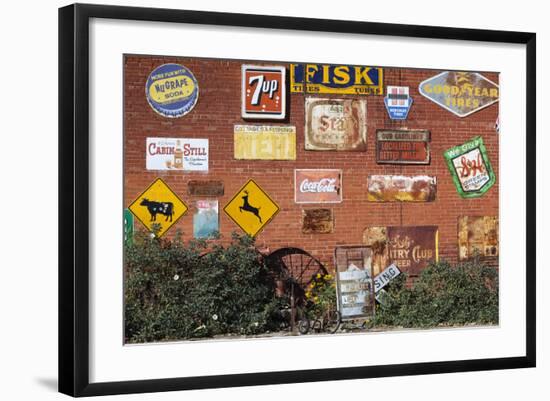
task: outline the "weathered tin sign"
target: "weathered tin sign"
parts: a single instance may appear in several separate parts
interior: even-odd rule
[[[284,119],[286,114],[286,88],[285,75],[286,68],[282,66],[270,66],[242,65],[242,117],[253,119]]]
[[[146,143],[146,170],[170,170],[193,171],[208,171],[209,155],[208,139],[188,138],[147,138]]]
[[[379,67],[375,67],[348,65],[308,64],[291,64],[290,67],[291,92],[298,93],[339,94],[362,95],[383,95],[383,69]]]
[[[342,201],[342,170],[336,169],[295,169],[295,203],[337,203]]]
[[[219,225],[218,200],[200,200],[196,202],[196,212],[193,217],[193,232],[194,238],[201,239],[211,238],[215,237],[219,230]]]
[[[333,99],[308,97],[305,101],[306,113],[305,138],[305,150],[327,150],[366,151],[367,128],[366,113],[367,113],[366,100],[344,99]]]
[[[367,200],[375,202],[392,202],[396,201],[403,202],[430,202],[435,200],[436,196],[436,176],[410,176],[376,175],[372,175],[368,177],[367,190]]]
[[[363,244],[371,248],[372,250],[372,269],[375,276],[379,274],[383,269],[389,265],[389,259],[387,243],[387,228],[384,226],[367,227],[363,233]]]
[[[375,305],[373,276],[371,265],[372,252],[369,247],[359,246],[344,246],[335,248],[335,259],[337,290],[337,298],[338,308],[343,319],[363,318],[373,316]]]
[[[234,155],[235,159],[253,160],[296,160],[296,126],[254,125],[234,125]]]
[[[427,266],[430,261],[439,261],[438,248],[438,226],[391,226],[387,227],[388,243],[388,252],[390,261],[396,265],[400,270],[414,276],[419,274],[422,269]]]
[[[381,290],[401,273],[395,264],[392,264],[378,274],[374,279],[374,287],[376,293]]]
[[[496,181],[496,178],[488,157],[487,152],[481,137],[477,137],[461,145],[449,149],[444,152],[444,156],[456,187],[459,194],[464,198],[480,197],[492,187]]]
[[[499,254],[499,225],[497,216],[461,216],[458,220],[458,234],[459,256],[459,260],[465,260],[475,256],[486,257],[497,257]]]
[[[376,153],[377,163],[382,164],[430,164],[430,151],[429,147],[430,137],[430,132],[427,130],[377,130],[376,137]]]
[[[395,120],[406,120],[410,109],[412,107],[413,101],[412,97],[409,94],[409,87],[393,86],[387,86],[387,94],[384,99],[384,103],[390,119]]]
[[[146,97],[149,104],[155,112],[165,117],[174,118],[181,117],[190,112],[194,107],[197,102],[199,94],[199,86],[197,81],[191,71],[184,66],[172,63],[168,63],[160,66],[154,69],[149,76],[146,82]]]
[[[472,72],[447,71],[425,80],[419,84],[419,88],[420,94],[459,117],[465,117],[473,113],[491,105],[499,101],[499,86],[485,77],[478,73]]]
[[[302,211],[302,233],[309,234],[316,233],[320,234],[325,233],[329,233],[333,232],[333,214],[331,209],[306,209]]]
[[[222,181],[210,180],[200,181],[202,180],[190,180],[187,185],[188,191],[188,195],[197,196],[224,196],[224,184]]]

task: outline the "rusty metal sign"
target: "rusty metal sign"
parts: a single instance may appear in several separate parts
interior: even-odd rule
[[[391,226],[387,228],[388,243],[387,241],[389,260],[393,263],[402,271],[414,276],[418,275],[422,269],[426,267],[430,261],[439,261],[438,246],[438,226]]]
[[[295,169],[295,203],[338,203],[342,201],[342,170],[336,169]]]
[[[426,130],[377,130],[376,137],[376,155],[377,163],[382,164],[430,164],[430,151],[429,147],[430,137],[430,131]]]
[[[234,125],[234,155],[235,159],[248,160],[296,160],[296,126],[262,125]]]
[[[308,97],[305,101],[306,114],[305,137],[305,150],[331,150],[366,151],[367,126],[366,115],[367,111],[366,104],[366,100],[344,99],[332,99]]]
[[[497,257],[499,254],[499,228],[498,217],[494,216],[461,216],[458,220],[458,234],[459,256],[459,260],[465,260],[475,256],[486,257]]]
[[[196,180],[192,180],[188,182],[188,194],[194,196],[224,196],[224,184],[222,181],[208,180],[204,181]]]
[[[338,308],[344,320],[348,319],[365,318],[374,316],[375,310],[375,297],[373,277],[371,262],[372,260],[372,252],[369,247],[361,246],[343,246],[335,248],[335,259]]]
[[[296,93],[304,93],[316,94],[338,94],[361,95],[383,95],[383,69],[379,67],[374,67],[350,65],[308,64],[290,64],[290,91]]]
[[[472,72],[447,71],[425,80],[419,84],[419,90],[420,94],[459,117],[465,117],[473,113],[491,105],[499,101],[499,86],[485,77],[478,73]]]
[[[367,227],[363,233],[363,244],[371,248],[372,250],[372,265],[373,273],[376,277],[384,268],[390,264],[389,259],[387,243],[387,228],[384,226]]]
[[[316,233],[320,234],[333,232],[334,223],[332,209],[306,209],[302,211],[302,233],[309,234]]]
[[[449,149],[444,152],[444,156],[458,192],[463,198],[467,198],[480,197],[492,187],[497,180],[489,160],[485,146],[481,137],[477,137],[461,145]]]
[[[414,176],[372,175],[368,177],[367,200],[375,202],[430,202],[435,200],[436,196],[436,177],[432,176]]]

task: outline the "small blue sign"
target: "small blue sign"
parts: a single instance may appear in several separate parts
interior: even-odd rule
[[[387,96],[383,99],[390,119],[395,120],[403,120],[407,119],[408,114],[411,107],[412,107],[413,101],[412,97],[409,96],[409,88],[407,87],[388,86],[387,92]]]
[[[164,64],[154,69],[149,76],[146,83],[146,97],[149,104],[156,112],[165,117],[174,118],[183,116],[191,111],[197,102],[199,93],[199,86],[197,81],[189,69],[179,64],[170,63]]]

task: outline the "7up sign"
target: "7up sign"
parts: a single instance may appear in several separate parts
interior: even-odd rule
[[[286,114],[286,84],[285,80],[286,68],[282,66],[266,66],[242,65],[242,117],[246,119],[284,119]]]

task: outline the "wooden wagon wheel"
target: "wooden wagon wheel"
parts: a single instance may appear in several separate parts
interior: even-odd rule
[[[282,248],[273,252],[266,257],[266,262],[271,271],[275,276],[275,278],[284,282],[284,291],[289,298],[291,309],[291,328],[294,332],[296,317],[296,307],[300,307],[305,306],[307,300],[305,295],[306,289],[310,283],[314,280],[317,274],[326,275],[327,271],[320,261],[302,249],[296,248]],[[303,326],[306,322],[300,319],[300,333],[305,334],[309,329],[309,321],[307,321],[307,329],[303,330]]]

